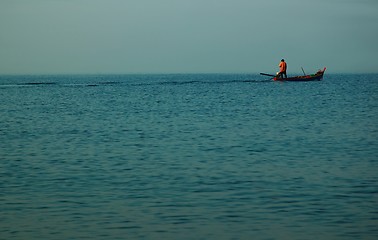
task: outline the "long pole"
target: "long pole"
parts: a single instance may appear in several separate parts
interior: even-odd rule
[[[304,74],[305,76],[306,74],[304,70],[303,67],[301,67],[302,71]]]
[[[277,77],[275,75],[263,73],[260,73],[260,75],[268,76],[273,77]]]

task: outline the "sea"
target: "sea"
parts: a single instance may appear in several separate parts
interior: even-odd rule
[[[142,239],[244,240],[369,239],[378,239],[378,74],[325,74],[323,81],[305,82],[277,82],[257,74],[161,74],[89,75],[0,75],[0,240],[58,239]]]

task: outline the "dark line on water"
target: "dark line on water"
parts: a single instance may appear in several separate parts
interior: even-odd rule
[[[55,85],[58,83],[54,82],[28,82],[26,83],[21,83],[16,85]]]
[[[273,82],[270,80],[226,80],[222,81],[175,81],[159,82],[139,83],[130,84],[130,85],[135,86],[141,86],[160,85],[178,85],[197,84],[221,84],[240,83],[262,83]]]
[[[6,84],[0,85],[0,87],[11,87],[34,86],[53,86],[51,85],[59,86],[63,86],[76,87],[78,86],[85,87],[110,86],[115,85],[142,86],[162,86],[166,85],[167,86],[199,84],[203,85],[208,84],[221,84],[244,83],[261,83],[274,82],[270,80],[228,80],[210,81],[212,80],[207,81],[195,80],[191,81],[187,81],[183,80],[184,81],[164,81],[152,82],[154,81],[146,82],[139,82],[141,83],[133,82],[126,82],[128,81],[122,82],[116,81],[88,83],[74,83],[42,82],[31,82],[11,84]]]

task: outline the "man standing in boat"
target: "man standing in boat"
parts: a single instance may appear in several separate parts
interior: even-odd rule
[[[278,78],[285,78],[283,77],[287,78],[286,69],[287,71],[287,65],[284,59],[283,58],[279,64],[280,71],[279,72],[277,75]]]

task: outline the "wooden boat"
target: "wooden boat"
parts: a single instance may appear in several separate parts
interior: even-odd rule
[[[277,75],[272,75],[268,74],[260,73],[262,75],[274,77],[272,79],[275,81],[318,81],[322,80],[326,68],[322,69],[324,70],[318,70],[315,74],[299,76],[290,77],[286,78],[282,78]]]

